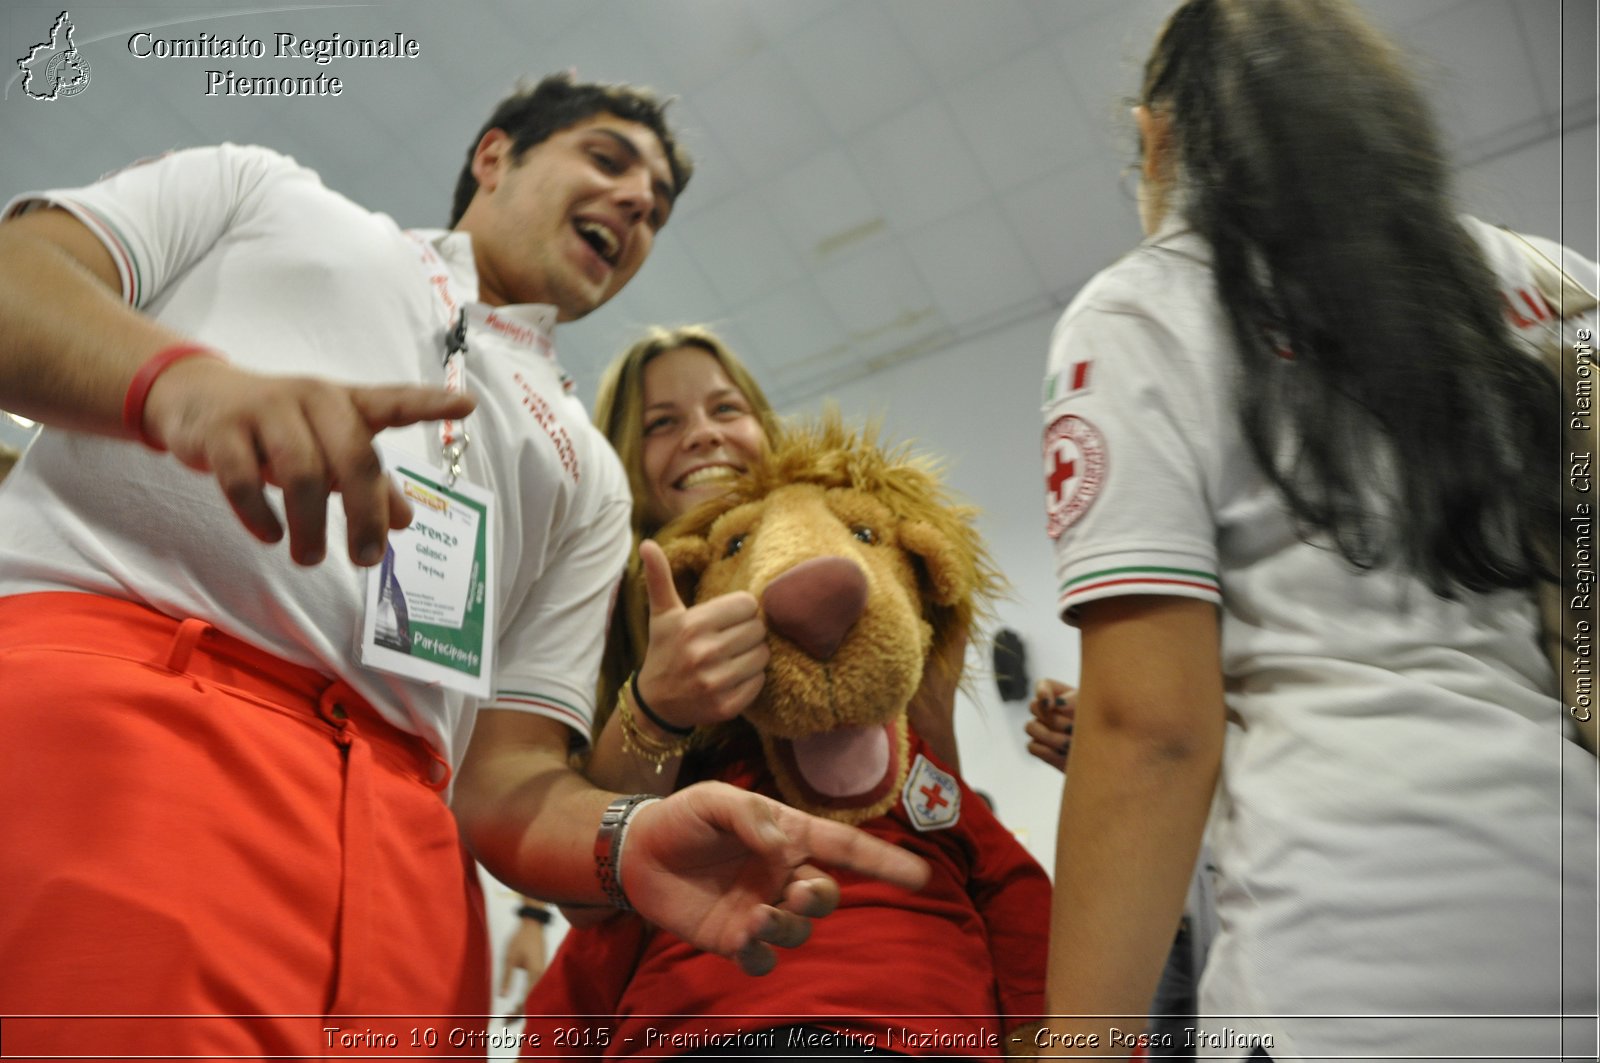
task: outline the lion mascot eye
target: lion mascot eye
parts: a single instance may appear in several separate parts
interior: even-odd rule
[[[744,532],[732,537],[729,541],[723,555],[724,559],[733,557],[740,552],[746,540],[747,536]]]
[[[878,537],[875,531],[871,528],[864,525],[857,525],[852,528],[852,533],[855,539],[865,544],[872,545],[878,541]]]

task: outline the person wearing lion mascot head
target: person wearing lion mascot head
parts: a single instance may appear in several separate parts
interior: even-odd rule
[[[841,873],[839,906],[794,956],[766,977],[754,978],[629,914],[570,932],[528,1000],[523,1058],[655,1055],[806,1056],[889,1052],[987,1058],[1032,1054],[1032,1026],[1041,1014],[1050,884],[1043,870],[980,799],[910,726],[906,711],[929,665],[949,658],[940,649],[966,637],[1002,583],[973,526],[974,510],[955,503],[927,462],[830,416],[790,428],[726,490],[668,525],[658,535],[685,603],[743,590],[759,601],[771,653],[761,691],[740,717],[698,738],[684,761],[678,785],[716,778],[852,825],[920,854],[934,869],[929,885],[916,894]]]

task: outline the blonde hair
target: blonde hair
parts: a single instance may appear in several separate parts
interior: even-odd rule
[[[632,519],[635,546],[611,621],[598,684],[593,735],[599,735],[626,680],[642,660],[647,642],[647,609],[636,545],[659,530],[661,524],[650,517],[649,495],[643,467],[644,368],[654,357],[686,346],[703,350],[714,358],[748,402],[770,446],[780,438],[781,424],[769,400],[744,364],[712,330],[699,324],[672,328],[654,327],[612,361],[603,375],[595,399],[593,420],[617,452],[626,472],[633,500]]]

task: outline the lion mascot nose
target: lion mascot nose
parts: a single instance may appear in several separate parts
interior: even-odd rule
[[[770,583],[762,593],[761,600],[769,629],[788,639],[813,658],[823,661],[830,659],[865,609],[868,593],[865,576],[857,564],[843,557],[818,557],[798,564]]]

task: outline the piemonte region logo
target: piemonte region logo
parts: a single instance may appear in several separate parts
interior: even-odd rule
[[[51,101],[79,94],[89,85],[91,69],[73,42],[74,25],[65,9],[52,26],[49,39],[32,47],[17,63],[23,74],[22,87],[27,96],[34,99]]]

